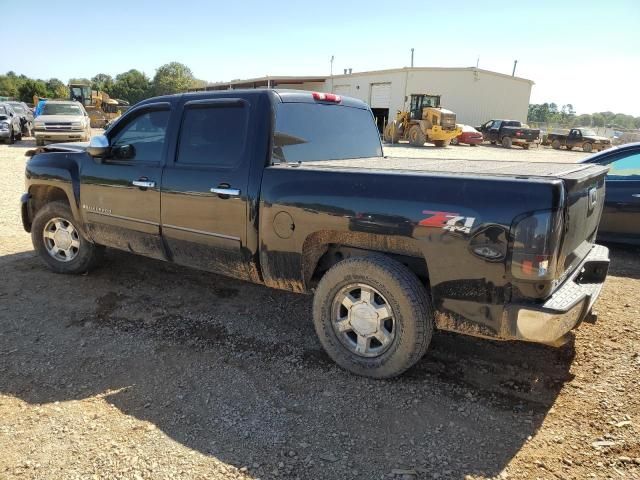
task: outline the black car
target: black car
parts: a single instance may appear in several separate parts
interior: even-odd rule
[[[14,101],[8,101],[7,103],[12,107],[14,111],[20,118],[22,135],[25,136],[32,136],[34,116],[32,111],[24,102]]]
[[[606,185],[605,204],[599,229],[599,239],[606,241],[635,244],[640,246],[640,142],[624,145],[603,151],[586,158],[582,163],[591,163],[609,166],[609,171],[606,178]]]

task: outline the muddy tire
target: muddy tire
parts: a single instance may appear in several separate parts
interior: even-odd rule
[[[561,144],[559,140],[558,139],[554,139],[551,145],[553,149],[559,150],[561,148]]]
[[[398,125],[391,123],[385,127],[383,134],[383,139],[385,143],[397,143],[400,139],[400,135]]]
[[[503,148],[511,148],[512,146],[512,139],[509,137],[505,137],[507,136],[503,137],[501,143]]]
[[[593,145],[591,143],[587,142],[583,144],[582,147],[583,152],[587,153],[591,153],[593,149]]]
[[[329,356],[341,367],[355,374],[375,378],[389,378],[399,375],[412,366],[423,356],[431,340],[433,330],[434,316],[430,300],[425,288],[416,275],[403,265],[383,255],[375,255],[349,258],[334,265],[321,279],[315,293],[313,305],[313,318],[315,330],[322,345]]]
[[[419,125],[415,125],[410,128],[408,136],[409,142],[412,146],[419,147],[423,146],[427,139],[425,133],[421,129]]]
[[[32,224],[31,234],[33,246],[41,258],[51,270],[57,273],[76,274],[84,273],[97,266],[104,254],[104,247],[92,243],[85,239],[77,226],[77,221],[74,217],[67,202],[55,201],[45,205],[36,214]]]

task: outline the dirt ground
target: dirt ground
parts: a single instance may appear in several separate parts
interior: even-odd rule
[[[18,146],[0,145],[0,466],[0,479],[387,479],[531,479],[640,478],[640,249],[612,247],[612,269],[597,307],[599,322],[582,325],[573,342],[560,350],[529,344],[491,342],[453,334],[437,333],[425,358],[400,378],[382,382],[356,377],[337,368],[320,349],[311,325],[309,297],[285,293],[111,250],[103,267],[83,277],[51,274],[33,254],[30,239],[20,225],[18,200],[23,188],[24,152],[30,141]],[[516,157],[524,159],[579,157],[581,153],[540,150],[510,152],[491,147],[433,149],[391,148],[389,154]]]

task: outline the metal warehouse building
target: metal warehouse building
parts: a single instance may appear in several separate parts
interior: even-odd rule
[[[410,95],[426,93],[440,95],[442,106],[456,112],[458,122],[475,126],[494,118],[503,118],[526,121],[531,91],[534,82],[530,80],[472,67],[464,68],[447,68],[417,67],[354,73],[321,77],[266,77],[212,84],[206,87],[207,90],[216,90],[246,88],[291,88],[307,90],[330,92],[363,100],[371,106],[380,128],[395,116],[395,112],[408,105]]]

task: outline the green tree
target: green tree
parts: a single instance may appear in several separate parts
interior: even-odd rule
[[[109,74],[100,73],[91,78],[91,83],[92,89],[105,92],[110,94],[114,84],[114,80]]]
[[[51,98],[62,99],[69,99],[69,90],[67,86],[60,80],[56,78],[51,78],[46,82],[47,92],[47,97]]]
[[[18,95],[18,91],[19,85],[17,80],[14,76],[4,75],[0,75],[0,96],[17,97]]]
[[[70,78],[68,82],[69,84],[74,83],[78,83],[90,85],[91,83],[91,81],[89,79],[85,78]]]
[[[586,127],[587,126],[591,126],[592,120],[591,115],[589,114],[582,114],[577,117],[575,122],[578,126],[582,126]]]
[[[117,75],[112,88],[109,94],[112,97],[126,100],[133,104],[152,96],[151,85],[149,78],[143,73],[135,69],[132,69],[127,72]]]
[[[153,82],[154,94],[159,95],[172,94],[186,91],[194,85],[195,79],[190,69],[186,66],[177,62],[171,62],[158,68],[154,77]]]
[[[21,101],[29,103],[33,102],[33,96],[36,95],[40,97],[45,97],[48,95],[46,83],[41,80],[26,79],[18,89],[18,96]]]

